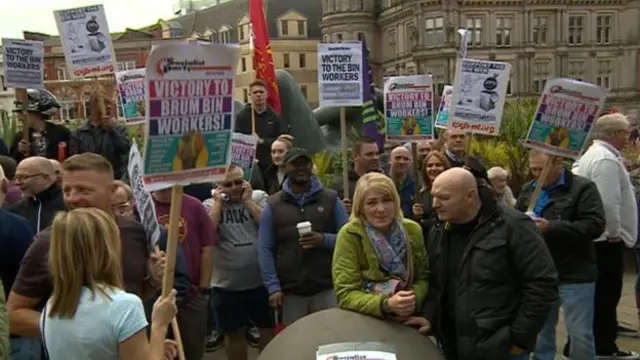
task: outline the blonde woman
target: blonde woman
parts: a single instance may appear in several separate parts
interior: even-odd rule
[[[338,233],[333,259],[332,267],[334,290],[340,308],[378,317],[400,320],[419,312],[427,292],[427,283],[428,267],[421,226],[412,220],[403,219],[399,197],[393,182],[389,177],[379,173],[368,173],[360,178],[356,184],[350,220]]]
[[[270,195],[275,193],[281,190],[281,187],[285,179],[284,162],[283,163],[285,153],[292,148],[294,139],[292,135],[281,135],[271,144],[271,159],[273,164],[264,171],[264,190]]]
[[[160,299],[154,304],[150,340],[147,340],[146,328],[147,324],[142,302],[137,296],[124,291],[121,269],[121,249],[119,232],[112,216],[97,208],[79,208],[66,212],[59,212],[53,220],[49,259],[53,288],[53,292],[42,313],[40,326],[43,346],[50,360],[88,359],[95,360],[108,360],[171,359],[175,357],[175,343],[165,341],[168,325],[176,314],[175,291],[169,297]]]

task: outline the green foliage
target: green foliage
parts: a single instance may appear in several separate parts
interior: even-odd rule
[[[0,110],[0,136],[8,148],[12,145],[13,139],[15,135],[18,131],[18,122],[15,116],[11,115],[11,117],[8,112],[4,110]]]
[[[333,177],[331,172],[332,160],[333,157],[331,153],[325,150],[321,152],[314,154],[312,160],[315,167],[315,173],[320,179],[325,187],[330,186],[333,180]]]
[[[522,142],[525,137],[533,119],[537,104],[537,99],[529,98],[524,99],[517,99],[505,104],[500,130],[500,135],[495,137],[475,135],[471,147],[471,153],[481,158],[487,167],[500,166],[511,171],[511,187],[514,192],[518,192],[520,188],[526,181],[528,177],[528,159],[527,150],[522,146]]]

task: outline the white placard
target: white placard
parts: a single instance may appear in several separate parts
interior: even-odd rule
[[[43,58],[44,56],[43,43],[38,41],[2,38],[2,44],[3,50],[4,86],[10,88],[21,88],[44,89],[43,71],[44,65]]]
[[[362,42],[357,42],[353,43],[344,43],[336,44],[318,43],[318,74],[319,106],[335,106],[339,107],[354,106],[361,106],[363,103],[363,67]]]
[[[69,73],[72,78],[95,77],[114,73],[116,69],[116,59],[103,5],[96,5],[70,9],[53,11],[55,18]]]
[[[449,106],[448,121],[448,128],[473,133],[498,136],[503,109],[506,97],[506,93],[510,77],[510,63],[470,59],[458,59],[456,66],[456,73],[451,102]]]
[[[135,205],[139,215],[140,221],[150,242],[150,249],[154,249],[160,237],[161,233],[160,226],[158,222],[154,203],[150,193],[145,187],[143,179],[143,162],[135,141],[130,148],[128,168],[128,172],[130,181],[130,185],[134,196]]]

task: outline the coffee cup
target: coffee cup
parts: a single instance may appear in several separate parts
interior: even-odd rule
[[[301,222],[296,225],[298,232],[299,236],[302,237],[307,234],[312,232],[312,224],[308,221],[304,221],[306,222]]]

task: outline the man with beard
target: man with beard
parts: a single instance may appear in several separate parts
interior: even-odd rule
[[[355,189],[356,184],[359,178],[367,173],[374,171],[380,171],[380,152],[376,141],[369,138],[365,138],[355,143],[353,150],[353,168],[349,169],[348,174],[348,191],[345,195],[344,188],[344,183],[342,177],[337,178],[332,185],[331,188],[337,192],[339,197],[343,202],[349,214],[351,211],[351,202]]]
[[[40,338],[40,309],[52,293],[52,285],[49,269],[48,257],[51,233],[49,227],[36,235],[33,242],[24,257],[8,299],[8,308],[11,324],[11,334],[34,338],[38,343]],[[69,208],[84,208],[95,207],[112,214],[111,198],[115,189],[113,182],[113,170],[108,160],[97,154],[87,153],[70,157],[63,163],[62,177],[64,200]],[[150,255],[143,226],[134,220],[114,215],[120,233],[122,244],[122,254],[123,280],[125,291],[135,294],[144,300],[155,294],[160,287],[165,263],[164,254],[158,252]]]
[[[348,220],[348,215],[336,192],[328,189],[324,189],[319,179],[312,175],[312,163],[310,155],[304,149],[294,148],[286,153],[284,160],[287,177],[283,185],[283,189],[269,197],[261,215],[258,238],[259,263],[263,283],[269,294],[269,303],[275,310],[282,310],[283,321],[287,325],[305,316],[337,305],[332,289],[332,279],[331,266],[334,246],[338,231]]]
[[[52,164],[47,158],[41,157],[32,157],[22,160],[18,165],[14,178],[15,183],[22,191],[23,195],[23,199],[19,202],[9,207],[9,211],[28,220],[34,233],[36,233],[46,228],[52,223],[53,219],[57,212],[66,209],[61,188],[57,182],[57,178],[55,174],[55,169]]]
[[[437,223],[428,234],[427,245],[430,266],[429,289],[422,316],[410,318],[406,324],[417,326],[423,334],[431,331],[442,346],[446,360],[525,360],[534,350],[537,336],[542,328],[553,305],[558,299],[557,273],[553,261],[540,232],[528,216],[511,209],[501,209],[490,195],[484,195],[472,173],[463,168],[452,168],[440,174],[432,185],[433,206],[443,224]]]

